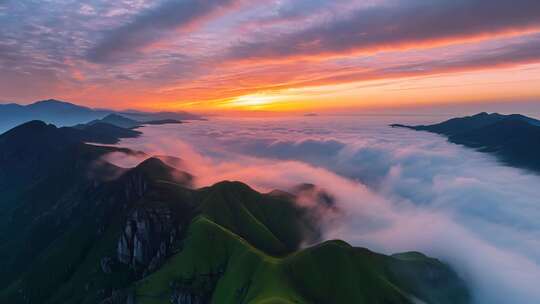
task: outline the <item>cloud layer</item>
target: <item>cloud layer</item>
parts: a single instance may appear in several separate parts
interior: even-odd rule
[[[532,0],[520,0],[511,2],[500,0],[486,2],[481,0],[457,1],[430,1],[408,0],[406,1],[397,1],[383,5],[359,9],[342,17],[323,21],[319,24],[299,31],[264,40],[249,41],[234,47],[231,52],[235,58],[295,57],[310,55],[314,56],[358,51],[371,52],[386,49],[427,47],[431,44],[450,44],[460,40],[485,38],[485,35],[524,31],[538,28],[540,24],[536,14],[540,9],[540,2]]]
[[[528,303],[540,300],[540,292],[534,287],[540,276],[540,225],[537,220],[540,210],[537,199],[540,195],[537,185],[540,181],[540,176],[498,164],[495,158],[446,142],[444,138],[431,134],[385,127],[388,121],[317,117],[313,119],[255,120],[216,120],[179,126],[148,127],[143,138],[126,140],[120,144],[158,154],[171,154],[184,159],[183,169],[196,174],[198,186],[202,186],[226,179],[243,181],[262,191],[291,188],[300,183],[310,183],[318,185],[330,193],[343,211],[339,220],[334,220],[336,215],[332,213],[326,222],[326,238],[340,238],[359,246],[364,246],[387,253],[412,250],[420,250],[452,264],[473,288],[476,303]]]

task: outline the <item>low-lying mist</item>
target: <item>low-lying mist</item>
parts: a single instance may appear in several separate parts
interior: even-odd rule
[[[451,264],[470,285],[477,303],[534,303],[540,300],[540,226],[540,176],[499,164],[494,157],[449,143],[442,137],[427,133],[387,127],[388,122],[404,122],[402,118],[378,119],[304,117],[295,119],[239,120],[218,119],[177,125],[145,127],[141,138],[123,140],[120,145],[156,155],[170,155],[183,159],[182,169],[196,176],[196,186],[205,186],[223,180],[240,180],[261,191],[286,190],[300,183],[312,183],[331,193],[342,211],[339,220],[325,220],[325,239],[340,238],[354,245],[386,253],[406,251],[421,251]],[[111,155],[108,160],[120,166],[132,167],[142,159]]]

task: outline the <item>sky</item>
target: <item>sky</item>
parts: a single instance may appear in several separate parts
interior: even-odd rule
[[[70,0],[0,0],[0,101],[25,103],[48,98],[67,100],[93,107],[182,110],[214,112],[233,111],[370,111],[416,107],[493,103],[539,105],[540,98],[540,1],[534,0],[346,0],[159,0],[78,1]]]

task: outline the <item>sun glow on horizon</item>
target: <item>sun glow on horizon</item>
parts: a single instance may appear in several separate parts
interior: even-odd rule
[[[260,110],[264,109],[275,108],[278,104],[286,99],[287,97],[279,94],[275,95],[264,93],[254,93],[256,94],[243,95],[235,98],[223,104],[223,107],[250,110]]]
[[[527,65],[494,70],[466,71],[458,73],[389,79],[383,79],[323,85],[304,86],[268,91],[257,91],[229,98],[219,99],[212,101],[191,104],[181,103],[177,104],[178,109],[209,111],[245,111],[294,112],[319,111],[324,112],[331,111],[376,111],[390,109],[410,108],[442,105],[492,102],[509,101],[530,101],[540,94],[540,89],[534,85],[538,80],[537,76],[540,72],[540,64]]]

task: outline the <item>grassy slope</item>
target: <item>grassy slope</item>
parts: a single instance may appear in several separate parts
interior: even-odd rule
[[[246,299],[255,298],[277,298],[302,300],[301,296],[297,294],[287,282],[286,277],[283,272],[284,266],[281,259],[272,257],[257,249],[235,234],[205,217],[198,217],[194,221],[189,230],[184,250],[170,259],[160,270],[139,283],[136,289],[137,298],[140,303],[168,303],[168,295],[170,291],[169,282],[190,278],[195,274],[204,274],[214,272],[225,265],[226,272],[218,284],[213,298],[213,303],[236,303],[236,297],[239,290],[248,285],[251,279],[250,293],[247,294]]]
[[[419,255],[412,259],[406,259],[401,256],[391,257],[374,253],[366,249],[352,247],[341,241],[330,241],[286,256],[276,257],[261,251],[233,232],[215,223],[204,216],[200,216],[191,224],[185,244],[185,249],[171,258],[160,270],[136,284],[135,292],[138,303],[147,304],[169,304],[170,282],[180,282],[193,278],[200,280],[200,274],[214,273],[223,266],[226,272],[218,282],[211,303],[251,303],[255,304],[272,303],[411,303],[408,295],[412,294],[431,303],[467,303],[468,295],[461,289],[457,290],[450,288],[453,284],[446,284],[437,291],[417,292],[429,287],[425,282],[409,281],[417,275],[403,270],[418,269],[419,276],[424,275],[418,264],[429,264],[430,271],[442,272],[443,278],[457,279],[453,273],[438,261]]]
[[[292,201],[276,198],[258,193],[244,184],[236,182],[222,182],[201,191],[202,197],[200,208],[202,213],[216,223],[230,230],[234,231],[256,247],[266,252],[276,255],[282,255],[296,250],[306,235],[315,232],[305,211],[296,207]]]

